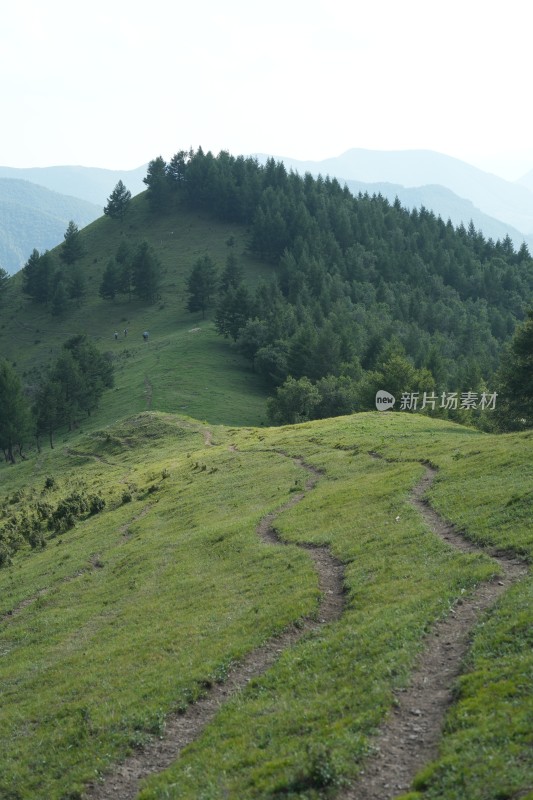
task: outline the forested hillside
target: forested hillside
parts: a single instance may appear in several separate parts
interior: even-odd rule
[[[249,299],[233,285],[218,304],[216,323],[220,333],[231,335],[256,368],[273,387],[298,378],[323,383],[311,415],[320,417],[348,411],[355,407],[371,407],[376,389],[385,382],[394,392],[483,390],[494,379],[502,350],[533,298],[533,262],[525,244],[517,252],[509,237],[493,242],[471,226],[456,228],[424,209],[408,211],[380,196],[352,195],[335,180],[298,176],[271,159],[262,167],[254,159],[235,158],[224,152],[216,158],[200,149],[195,153],[178,152],[167,166],[160,158],[150,163],[146,180],[153,209],[166,207],[174,193],[188,208],[210,213],[221,219],[248,225],[250,251],[276,267],[272,282]],[[305,417],[310,385],[306,383],[299,386],[303,398],[300,418]],[[297,421],[297,416],[279,421]],[[279,409],[271,408],[273,419]]]

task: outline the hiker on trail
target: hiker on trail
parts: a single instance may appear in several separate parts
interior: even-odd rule
[[[149,335],[148,331],[144,331],[143,334],[143,338],[145,342],[148,340]]]
[[[114,336],[115,340],[118,340],[118,333],[119,332],[115,331]]]
[[[124,337],[127,337],[127,334],[128,332],[126,327],[124,330]]]

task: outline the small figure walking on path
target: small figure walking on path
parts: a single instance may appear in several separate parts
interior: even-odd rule
[[[144,331],[143,334],[143,338],[146,343],[148,340],[149,335],[148,331]]]
[[[124,337],[127,337],[127,334],[128,332],[126,327],[124,330]]]
[[[118,340],[118,333],[119,332],[115,331],[114,336],[115,340]]]

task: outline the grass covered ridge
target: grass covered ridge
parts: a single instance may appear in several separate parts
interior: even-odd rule
[[[393,688],[404,685],[428,628],[478,583],[493,576],[499,567],[487,554],[458,554],[431,533],[407,500],[428,459],[440,469],[431,493],[432,504],[475,542],[532,558],[532,434],[495,437],[417,416],[365,414],[276,429],[212,427],[168,414],[144,413],[71,442],[68,449],[43,452],[39,458],[2,471],[4,508],[17,516],[44,496],[51,506],[74,490],[103,497],[105,508],[48,540],[45,549],[19,551],[11,566],[0,570],[0,679],[2,690],[0,796],[16,800],[82,797],[84,785],[149,737],[164,734],[165,715],[194,701],[212,681],[223,681],[231,664],[299,618],[317,611],[318,589],[313,564],[296,542],[326,543],[345,566],[347,609],[340,620],[307,637],[282,655],[274,667],[226,705],[201,736],[169,770],[147,782],[141,796],[147,798],[223,798],[326,797],[359,772],[377,727],[393,702]],[[530,579],[511,589],[478,630],[443,741],[442,759],[418,777],[416,791],[430,798],[501,798],[521,795],[531,783],[528,716],[531,712]],[[276,518],[276,526],[287,547],[265,546],[255,533],[259,519],[282,506],[308,475],[292,458],[297,456],[321,470],[320,481],[301,503]],[[55,486],[45,490],[46,478],[52,476]]]

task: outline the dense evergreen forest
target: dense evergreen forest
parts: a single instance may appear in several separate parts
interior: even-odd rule
[[[502,350],[510,341],[517,323],[524,320],[533,297],[533,261],[524,243],[517,252],[509,237],[493,242],[472,226],[455,228],[426,209],[409,211],[379,195],[355,197],[335,179],[288,173],[283,164],[270,159],[263,167],[254,158],[234,157],[223,151],[216,157],[201,150],[178,152],[167,165],[161,157],[150,163],[145,183],[155,213],[171,206],[174,195],[190,209],[211,213],[218,218],[248,225],[250,251],[273,265],[272,283],[260,287],[254,297],[249,297],[230,257],[224,274],[222,298],[213,291],[215,278],[205,271],[214,265],[205,264],[203,285],[201,264],[195,264],[190,289],[192,311],[216,305],[216,322],[219,333],[230,337],[277,392],[270,405],[272,421],[283,422],[373,407],[375,391],[386,386],[393,392],[430,392],[438,398],[444,392],[495,391]]]

